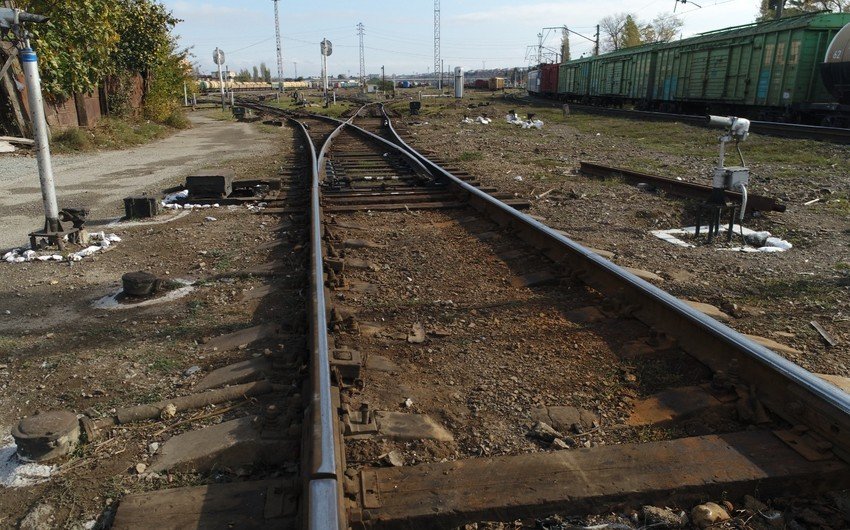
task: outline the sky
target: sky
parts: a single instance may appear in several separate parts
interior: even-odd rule
[[[573,0],[551,1],[517,0],[441,0],[441,55],[446,68],[460,66],[467,70],[502,67],[528,66],[527,47],[536,44],[543,27],[566,25],[572,30],[592,38],[598,21],[608,15],[624,12],[636,13],[640,22],[648,22],[660,14],[675,11],[684,21],[683,36],[753,22],[757,14],[760,0],[698,0],[676,5],[675,0]],[[433,70],[433,0],[386,1],[368,0],[349,1],[337,0],[306,1],[279,0],[285,77],[318,76],[321,72],[319,42],[325,37],[333,43],[333,52],[328,61],[330,74],[359,75],[359,42],[356,26],[361,21],[365,27],[365,61],[367,74],[380,73],[382,64],[388,74],[426,73]],[[182,22],[175,28],[182,46],[191,47],[194,61],[205,74],[213,71],[212,51],[218,46],[224,51],[230,70],[249,69],[263,61],[276,76],[276,55],[273,0],[161,0]],[[593,43],[574,34],[570,39],[572,58],[592,52]],[[561,31],[547,31],[545,46],[558,49]]]

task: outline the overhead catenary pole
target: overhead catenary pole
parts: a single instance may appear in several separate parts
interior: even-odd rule
[[[597,25],[596,28],[595,40],[594,55],[597,56],[599,55],[600,47],[600,25]]]
[[[280,29],[279,12],[278,6],[279,0],[273,0],[274,4],[276,37],[277,59],[278,79],[279,83],[278,90],[283,91],[284,73],[283,55],[281,35]]]
[[[441,47],[440,38],[440,0],[434,0],[434,74],[440,69],[441,56],[440,45]],[[437,88],[442,89],[441,80],[442,82],[441,76],[439,76],[437,82]]]
[[[359,39],[359,46],[360,58],[359,64],[360,70],[359,72],[361,89],[365,91],[366,85],[365,74],[365,62],[364,41],[364,37],[365,29],[362,22],[357,24],[358,33]]]

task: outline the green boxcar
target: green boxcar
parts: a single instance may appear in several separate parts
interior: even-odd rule
[[[819,66],[822,62],[828,45],[837,31],[850,21],[850,14],[816,13],[709,33],[680,41],[660,45],[657,54],[656,78],[652,92],[653,100],[688,109],[755,107],[768,113],[794,108],[803,110],[814,104],[831,102],[835,99],[827,92],[819,74]]]
[[[651,92],[651,81],[653,77],[655,56],[659,44],[649,44],[641,46],[623,49],[600,56],[593,60],[591,68],[592,89],[591,95],[600,99],[604,99],[634,102],[647,99]]]
[[[592,58],[588,57],[571,61],[561,64],[559,71],[559,77],[558,92],[564,99],[575,100],[579,100],[584,98],[588,95],[590,87],[588,82],[590,78],[590,69]]]
[[[559,98],[611,104],[634,103],[637,107],[672,111],[701,112],[741,112],[750,117],[805,119],[819,118],[835,108],[835,97],[829,94],[821,78],[820,68],[831,40],[850,20],[850,13],[811,13],[779,20],[729,28],[678,41],[633,47],[597,56],[568,61],[560,66],[558,92]]]

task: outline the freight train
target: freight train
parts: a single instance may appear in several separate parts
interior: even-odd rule
[[[279,82],[268,83],[266,82],[240,81],[226,81],[225,86],[226,90],[238,92],[253,91],[274,90],[278,88]],[[198,82],[200,92],[218,92],[221,87],[221,82],[217,80],[202,80]],[[311,88],[314,83],[307,81],[284,81],[284,88],[286,90]]]
[[[566,101],[607,106],[633,105],[635,109],[677,113],[745,115],[754,119],[850,127],[850,13],[832,13],[820,12],[724,29],[673,42],[647,44],[557,64],[545,64],[528,73],[528,93]]]

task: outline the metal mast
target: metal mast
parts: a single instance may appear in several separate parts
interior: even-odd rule
[[[365,70],[365,64],[364,41],[364,36],[365,30],[362,22],[357,24],[357,27],[359,39],[360,65],[360,82],[361,88],[365,89],[366,85],[365,80],[366,71]]]
[[[442,73],[440,70],[441,55],[440,50],[440,0],[434,0],[434,72],[437,77],[437,85],[438,89],[442,89]]]
[[[274,4],[276,37],[278,78],[279,82],[279,90],[283,91],[283,75],[284,71],[282,45],[280,29],[279,12],[278,4],[280,0],[273,0]]]

